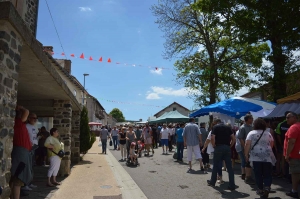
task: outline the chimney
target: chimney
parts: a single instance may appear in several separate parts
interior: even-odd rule
[[[72,75],[71,74],[71,62],[72,64],[71,60],[64,60],[64,68],[66,72],[67,70],[68,74]]]
[[[43,49],[45,52],[49,52],[47,53],[52,56],[54,54],[53,51],[53,47],[51,46],[44,46]]]

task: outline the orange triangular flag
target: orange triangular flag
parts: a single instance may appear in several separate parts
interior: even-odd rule
[[[111,59],[109,57],[108,62],[109,63],[111,63]]]
[[[102,57],[100,57],[99,62],[102,62]]]
[[[60,54],[63,56],[65,56],[65,53]]]
[[[90,56],[89,60],[93,60],[91,56]]]
[[[84,54],[82,53],[80,57],[82,59],[84,59]]]
[[[75,55],[73,54],[71,54],[71,57],[75,57]]]

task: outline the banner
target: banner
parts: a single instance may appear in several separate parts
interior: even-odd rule
[[[106,60],[107,60],[106,62],[112,64],[123,65],[128,66],[139,67],[143,67],[158,70],[169,70],[171,69],[166,67],[150,66],[139,64],[135,64],[120,62],[112,62],[112,59],[110,58],[105,59],[105,60],[100,56],[100,58],[98,59],[94,59],[92,56],[88,56],[86,57],[83,52],[79,57],[74,54],[70,54],[70,57],[75,58],[83,59],[89,61],[100,62],[104,62]],[[57,55],[64,56],[65,58],[66,54],[64,52],[60,53],[50,52],[46,50],[43,50],[46,52],[52,55]]]

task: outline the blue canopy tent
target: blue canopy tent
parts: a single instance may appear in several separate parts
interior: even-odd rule
[[[222,101],[202,108],[194,112],[194,113],[190,114],[190,117],[198,117],[202,116],[207,115],[212,112],[216,112],[220,113],[225,114],[238,119],[245,115],[249,112],[251,111],[255,112],[259,111],[263,109],[274,109],[276,104],[263,101],[240,97],[233,97],[233,98]]]

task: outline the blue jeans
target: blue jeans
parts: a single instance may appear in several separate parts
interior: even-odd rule
[[[177,142],[177,152],[178,156],[177,154],[177,160],[182,160],[183,158],[184,144],[184,142]]]
[[[106,152],[107,140],[108,139],[101,139],[102,145],[102,153]]]
[[[253,166],[255,177],[256,184],[261,191],[264,187],[270,187],[272,183],[272,164],[269,162],[259,162],[253,161]]]
[[[112,136],[113,141],[114,149],[117,149],[118,143],[118,136]]]
[[[245,168],[246,163],[245,159],[244,150],[243,150],[239,152],[238,153],[241,160],[241,167],[244,168]]]
[[[230,146],[226,145],[219,145],[221,146],[216,146],[214,150],[213,163],[214,165],[218,165],[216,166],[214,166],[213,169],[211,177],[211,184],[214,186],[217,180],[217,174],[220,167],[221,169],[222,162],[225,161],[229,177],[229,187],[231,188],[235,188],[234,174],[231,161],[231,151]]]

